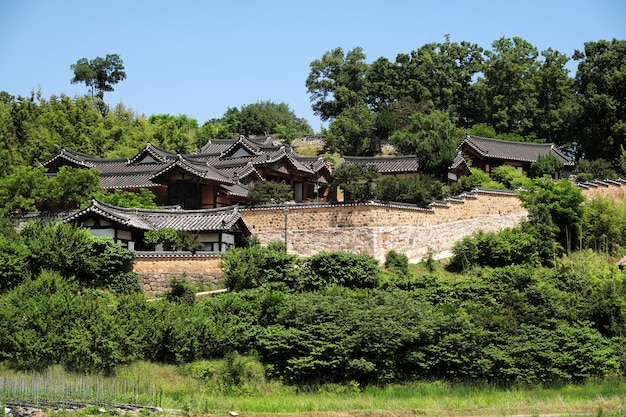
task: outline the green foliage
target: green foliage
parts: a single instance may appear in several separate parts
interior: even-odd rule
[[[469,191],[479,187],[482,188],[501,189],[505,189],[504,185],[494,180],[486,173],[480,169],[476,168],[471,168],[471,175],[467,176],[462,176],[459,180],[459,186],[462,190]]]
[[[582,243],[584,248],[590,248],[597,252],[620,256],[624,248],[626,248],[626,203],[598,197],[586,201],[583,215],[582,226]]]
[[[282,248],[278,248],[274,245],[270,247],[266,247],[258,245],[246,246],[248,247],[232,248],[221,254],[221,267],[224,272],[224,280],[226,288],[231,291],[238,291],[260,287],[266,284],[279,283],[285,283],[289,287],[295,287],[294,274],[295,256],[288,254]]]
[[[310,72],[305,84],[310,95],[314,113],[324,121],[329,121],[339,116],[345,109],[362,105],[365,101],[367,90],[366,76],[368,65],[365,61],[366,57],[361,47],[356,47],[344,54],[342,47],[338,47],[324,53],[322,58],[310,62]]]
[[[37,275],[43,270],[55,271],[66,277],[74,277],[83,285],[94,288],[103,288],[114,287],[122,292],[129,292],[138,289],[138,279],[136,275],[130,273],[133,256],[132,252],[116,244],[110,239],[91,236],[87,229],[60,222],[43,224],[36,221],[27,225],[22,234],[23,241],[27,245],[29,253],[29,267],[33,276]]]
[[[0,178],[0,206],[1,214],[7,214],[17,212],[27,212],[36,210],[36,203],[41,202],[42,190],[46,190],[46,182],[45,171],[42,169],[34,169],[27,167],[15,167],[5,176]]]
[[[516,168],[510,165],[501,165],[491,170],[491,178],[495,181],[500,183],[504,185],[507,189],[514,190],[520,187],[527,187],[530,183],[528,178]]]
[[[154,126],[154,143],[163,148],[182,154],[188,153],[204,144],[195,135],[198,130],[198,124],[196,120],[185,115],[174,116],[167,114],[160,114],[158,115],[151,115],[148,120],[151,125]]]
[[[178,240],[178,234],[176,230],[169,228],[162,228],[158,229],[150,230],[144,233],[144,242],[149,245],[163,245],[163,250],[173,250],[176,248]]]
[[[626,131],[624,123],[624,115],[626,111],[626,94],[623,87],[625,76],[623,71],[615,69],[623,68],[626,62],[626,40],[613,39],[585,42],[584,48],[575,51],[573,58],[578,64],[575,79],[576,96],[574,109],[571,113],[570,141],[578,146],[576,150],[578,155],[592,161],[600,158],[613,162],[620,153],[622,146],[626,146]]]
[[[373,186],[379,174],[377,166],[360,163],[361,164],[343,165],[333,171],[333,186],[341,188],[344,193],[344,202],[359,201],[365,201],[375,197],[375,192]]]
[[[97,57],[91,61],[84,58],[79,59],[76,64],[72,64],[70,67],[74,73],[71,83],[85,83],[87,87],[91,87],[93,96],[95,91],[95,96],[102,99],[104,92],[114,91],[112,85],[127,78],[124,69],[123,62],[118,54],[107,54],[105,58]]]
[[[300,284],[304,289],[311,290],[322,289],[328,286],[342,286],[350,288],[373,288],[378,285],[380,277],[380,267],[378,263],[371,255],[363,254],[355,254],[343,252],[323,252],[312,256],[304,261],[299,271]]]
[[[28,246],[19,239],[11,239],[0,234],[0,293],[3,293],[11,289],[21,282],[30,277],[30,265],[29,261],[30,257]]]
[[[375,195],[379,200],[409,203],[424,206],[429,204],[436,200],[442,200],[445,196],[443,184],[439,181],[425,175],[417,175],[408,177],[389,177],[380,179],[376,182]]]
[[[404,276],[409,275],[409,263],[408,258],[406,254],[399,253],[392,249],[385,256],[385,261],[384,265],[386,269],[399,275]]]
[[[336,152],[347,155],[357,156],[367,154],[375,147],[372,142],[375,119],[370,109],[364,105],[355,106],[344,108],[341,113],[337,115],[327,130],[322,132],[322,136],[325,148],[330,152]]]
[[[619,178],[611,163],[601,158],[593,160],[581,159],[577,165],[577,169],[580,173],[578,175],[579,181],[582,181],[596,179],[612,179]]]
[[[297,118],[286,103],[274,103],[271,101],[261,101],[254,104],[241,106],[241,110],[233,109],[228,109],[226,113],[235,120],[231,124],[237,125],[237,129],[231,132],[246,135],[267,136],[274,135],[278,138],[285,139],[289,141],[313,132],[311,128],[306,120]]]
[[[457,148],[464,136],[464,132],[456,127],[453,121],[446,112],[435,110],[427,114],[417,113],[411,116],[411,125],[402,131],[398,131],[391,135],[391,141],[400,153],[414,155],[418,158],[420,167],[423,173],[431,175],[439,179],[446,178],[446,174],[457,154]]]
[[[94,197],[94,198],[100,201],[117,207],[134,208],[157,208],[157,205],[155,201],[155,194],[146,188],[142,188],[137,192],[130,192],[117,189],[112,192],[106,192],[103,190],[98,191]]]
[[[184,274],[181,278],[175,276],[170,279],[169,283],[170,289],[165,295],[165,299],[170,302],[174,302],[183,303],[191,305],[195,302],[195,296],[196,290]]]
[[[538,238],[532,234],[527,232],[520,227],[505,229],[501,231],[488,233],[481,231],[477,235],[465,237],[455,243],[453,250],[454,256],[450,263],[450,268],[464,270],[477,266],[500,267],[515,264],[521,264],[538,265],[541,259],[536,249],[539,242]]]
[[[293,198],[293,193],[289,184],[272,181],[261,181],[254,184],[248,193],[248,197],[252,204],[283,204],[284,202]]]
[[[541,178],[533,180],[533,186],[519,193],[522,204],[529,212],[528,219],[531,226],[535,228],[538,238],[546,240],[554,240],[569,253],[574,245],[578,242],[581,236],[581,223],[584,209],[582,204],[584,197],[579,188],[569,181],[564,179],[555,182],[547,178]]]
[[[90,169],[74,168],[62,166],[55,176],[51,177],[48,181],[48,192],[41,196],[40,202],[70,210],[85,207],[100,189],[98,185],[99,180],[97,171]]]
[[[202,244],[199,240],[198,235],[194,233],[186,231],[179,231],[169,228],[163,228],[150,230],[144,233],[144,242],[149,245],[162,245],[163,249],[161,250],[172,251],[178,250],[181,251],[188,251],[195,252],[202,249]]]
[[[554,155],[550,154],[551,155],[539,155],[536,161],[532,162],[530,167],[529,174],[530,178],[538,178],[542,177],[546,175],[552,178],[561,170],[564,166],[563,162],[556,158]]]

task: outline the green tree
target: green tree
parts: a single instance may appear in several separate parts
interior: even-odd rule
[[[151,115],[148,120],[154,126],[153,141],[156,145],[177,153],[184,154],[189,153],[194,149],[204,144],[198,142],[197,138],[198,124],[196,120],[185,115],[174,116],[167,114],[161,114],[159,115]]]
[[[518,37],[511,39],[502,37],[492,43],[493,49],[485,51],[486,59],[484,63],[483,77],[478,78],[476,87],[484,107],[480,121],[485,122],[502,132],[519,134],[523,136],[533,135],[534,129],[534,121],[538,112],[538,74],[540,66],[537,49],[528,42]]]
[[[306,81],[306,85],[314,112],[318,116],[324,121],[328,121],[334,119],[346,109],[364,104],[367,93],[367,86],[366,77],[368,65],[365,61],[366,57],[361,47],[356,47],[344,54],[342,47],[337,47],[331,51],[325,52],[321,59],[316,59],[310,63],[310,72]]]
[[[155,201],[156,195],[148,189],[142,188],[137,192],[125,191],[117,189],[112,192],[109,192],[101,189],[97,191],[94,198],[102,202],[119,207],[132,208],[158,208]]]
[[[280,129],[280,134],[275,136],[286,139],[293,139],[313,132],[306,119],[298,119],[286,103],[275,103],[271,101],[261,101],[253,104],[242,106],[238,114],[239,120],[239,133],[246,135],[268,136],[277,133]]]
[[[626,64],[626,40],[613,39],[612,41],[602,40],[595,42],[586,42],[582,51],[575,51],[573,59],[579,61],[575,79],[577,103],[577,107],[572,116],[573,124],[570,133],[575,145],[577,159],[583,157],[590,160],[602,158],[613,163],[616,155],[620,155],[621,146],[626,146],[626,123],[625,119],[626,109],[626,73],[623,69]]]
[[[346,108],[331,122],[328,130],[322,133],[322,137],[325,147],[331,152],[336,152],[348,155],[357,156],[365,154],[370,152],[373,146],[372,142],[375,119],[374,116],[368,107],[364,105]]]
[[[524,187],[528,185],[530,181],[528,177],[521,172],[515,167],[510,165],[504,164],[492,169],[491,172],[491,178],[496,181],[504,185],[508,189],[513,190],[519,187]],[[552,174],[556,171],[551,171],[550,174]]]
[[[564,163],[551,154],[547,155],[540,155],[535,162],[531,163],[529,173],[529,177],[533,178],[537,178],[542,177],[546,175],[552,178],[562,170],[564,166]]]
[[[457,155],[457,148],[464,136],[463,131],[456,127],[449,115],[442,111],[436,110],[428,114],[415,113],[411,118],[411,126],[403,130],[395,132],[390,139],[400,154],[414,154],[418,159],[422,172],[440,179],[446,178],[447,171]]]
[[[225,285],[231,291],[238,291],[260,287],[266,284],[283,284],[290,288],[295,288],[294,275],[295,256],[288,254],[284,250],[273,247],[265,247],[258,244],[246,247],[238,248],[232,248],[220,255],[220,264],[225,276]]]
[[[71,65],[70,68],[74,73],[71,83],[85,83],[91,90],[92,97],[94,96],[103,99],[104,92],[114,91],[113,86],[126,78],[123,62],[118,54],[107,54],[105,58],[97,57],[91,61],[86,58],[79,59],[76,63]]]
[[[561,146],[567,146],[571,143],[567,143],[569,136],[567,129],[574,103],[574,80],[568,74],[569,70],[565,66],[569,63],[569,59],[566,55],[549,48],[541,53],[543,60],[540,64],[537,74],[538,78],[537,93],[537,112],[533,127],[537,137],[551,143],[555,143]]]
[[[409,203],[424,206],[429,204],[436,200],[443,199],[445,195],[443,183],[426,175],[417,175],[408,177],[391,177],[379,179],[376,183],[375,193],[378,200]]]
[[[98,172],[92,169],[65,167],[60,168],[59,172],[48,180],[47,194],[41,196],[40,202],[45,203],[68,210],[80,208],[88,204],[100,189],[98,185],[99,179]]]
[[[293,193],[289,184],[275,182],[273,181],[261,181],[255,183],[249,191],[248,194],[248,198],[252,204],[282,204],[286,201],[293,198]]]
[[[528,211],[528,219],[530,226],[534,227],[538,238],[547,241],[553,240],[559,244],[562,249],[570,253],[573,247],[579,246],[581,234],[581,226],[584,209],[583,205],[584,197],[579,188],[569,180],[562,179],[556,182],[549,178],[544,177],[535,179],[531,188],[520,191],[519,195],[523,205]]]
[[[323,252],[310,257],[303,261],[298,271],[299,275],[299,279],[304,288],[311,291],[322,289],[328,286],[342,286],[350,288],[373,288],[377,287],[380,277],[380,265],[371,255],[365,254],[357,254],[342,252]]]
[[[374,184],[379,176],[379,172],[377,167],[373,165],[363,164],[356,164],[352,165],[342,165],[333,171],[333,186],[342,190],[344,194],[344,202],[355,201],[364,201],[375,197]]]
[[[12,169],[10,173],[4,177],[0,178],[0,209],[4,215],[15,212],[24,212],[35,211],[37,203],[41,201],[42,195],[42,191],[46,189],[47,181],[44,168],[32,168],[23,166],[19,166]]]

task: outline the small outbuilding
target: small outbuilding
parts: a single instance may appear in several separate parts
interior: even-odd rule
[[[132,250],[138,251],[155,250],[144,242],[145,233],[152,230],[169,229],[188,232],[197,236],[198,240],[202,245],[202,252],[223,252],[234,245],[239,238],[247,237],[251,234],[242,217],[236,205],[215,209],[184,210],[179,207],[154,209],[123,208],[110,205],[94,199],[90,205],[65,217],[64,221],[87,227],[92,235],[108,237]]]

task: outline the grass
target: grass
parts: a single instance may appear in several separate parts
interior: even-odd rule
[[[430,416],[444,417],[560,415],[626,416],[626,380],[591,381],[581,385],[572,384],[555,387],[499,387],[490,385],[454,384],[439,382],[416,382],[378,387],[361,387],[355,383],[344,385],[328,384],[313,390],[302,390],[264,379],[260,365],[252,358],[238,356],[235,361],[244,377],[234,386],[225,382],[229,369],[225,361],[203,361],[182,366],[164,365],[138,362],[119,368],[114,377],[85,377],[65,373],[58,367],[48,372],[45,384],[43,375],[18,373],[0,367],[0,377],[16,382],[28,398],[62,395],[64,400],[81,400],[97,404],[108,403],[130,403],[148,406],[160,406],[177,414],[200,415],[224,415],[231,411],[247,416],[283,415],[296,416],[343,416],[376,417]],[[0,388],[0,403],[9,401],[6,392]],[[71,390],[79,399],[66,395],[69,386],[74,386]],[[80,385],[84,395],[78,395]]]

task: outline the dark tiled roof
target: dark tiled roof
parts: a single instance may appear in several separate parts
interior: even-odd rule
[[[246,231],[248,230],[239,213],[237,206],[233,206],[209,210],[153,209],[119,208],[93,199],[89,206],[64,218],[68,222],[80,222],[92,215],[95,214],[114,223],[133,229],[146,231],[164,228],[170,228],[175,230],[195,232],[208,231],[228,231],[237,224]]]
[[[257,139],[249,139],[242,137],[237,140],[220,140],[210,141],[197,153],[186,155],[178,155],[164,150],[148,143],[144,149],[131,158],[104,159],[63,149],[56,156],[43,163],[44,167],[55,167],[66,165],[96,169],[100,174],[100,186],[105,189],[145,188],[158,187],[161,176],[173,169],[178,168],[204,179],[232,187],[233,195],[244,195],[245,186],[237,184],[237,177],[243,184],[262,178],[256,167],[272,165],[280,161],[293,167],[296,173],[312,176],[316,174],[330,177],[328,168],[323,160],[301,157],[290,148],[273,145],[271,138]],[[226,154],[236,152],[240,147],[246,149],[248,156],[230,157]]]
[[[176,158],[176,154],[155,146],[148,142],[145,148],[132,158],[129,159],[127,163],[132,164],[140,161],[148,155],[157,162],[165,162],[168,160]]]
[[[177,168],[203,179],[211,180],[223,184],[234,184],[233,180],[227,177],[214,168],[206,164],[195,160],[189,159],[179,154],[177,159],[170,162],[149,178],[154,181],[156,181],[165,174]]]
[[[419,164],[415,155],[406,155],[404,156],[365,157],[344,156],[340,166],[347,166],[361,164],[373,165],[379,168],[378,169],[379,173],[383,174],[420,173]]]
[[[466,138],[459,147],[460,149],[466,146],[471,148],[478,154],[484,157],[489,158],[503,160],[525,162],[535,162],[539,156],[552,154],[567,166],[573,166],[573,163],[551,143],[544,144],[521,142],[510,141],[467,135]]]

